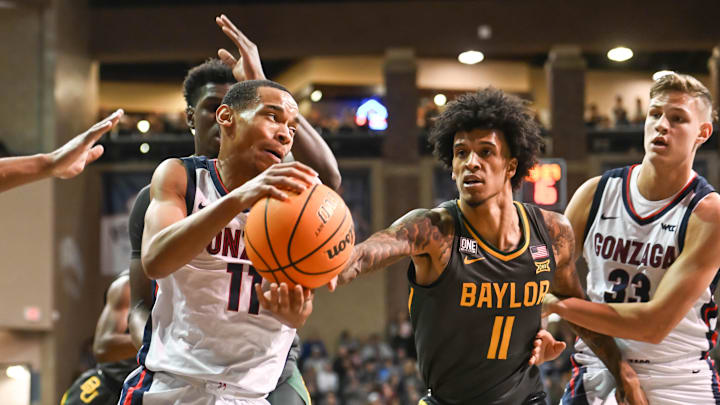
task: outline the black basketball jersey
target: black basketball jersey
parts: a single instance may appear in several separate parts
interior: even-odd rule
[[[526,398],[543,390],[538,368],[528,365],[534,339],[540,327],[542,300],[549,289],[556,267],[552,249],[552,243],[540,210],[533,206],[515,202],[522,231],[522,240],[513,252],[500,252],[483,239],[462,214],[457,201],[448,201],[439,206],[449,211],[455,220],[455,232],[450,260],[442,275],[430,285],[424,286],[416,284],[414,266],[411,262],[408,274],[410,283],[409,308],[417,348],[420,371],[433,396],[443,404],[522,404]]]

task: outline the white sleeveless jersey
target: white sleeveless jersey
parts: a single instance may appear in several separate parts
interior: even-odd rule
[[[252,398],[261,397],[273,390],[282,371],[296,330],[286,326],[260,307],[253,286],[262,279],[253,269],[245,253],[243,234],[247,213],[241,213],[232,220],[210,243],[202,253],[173,274],[157,281],[156,294],[151,316],[151,334],[146,330],[143,347],[137,359],[152,371],[161,371],[228,386],[242,395]],[[195,157],[182,159],[188,173],[188,186],[186,198],[189,213],[193,213],[215,202],[227,193],[217,173],[215,160]]]
[[[705,179],[695,173],[684,189],[668,201],[660,202],[645,216],[639,215],[631,199],[631,194],[639,194],[633,171],[639,171],[638,165],[611,170],[605,173],[601,179],[594,197],[584,236],[583,255],[588,264],[587,291],[590,301],[610,303],[635,302],[647,302],[652,298],[667,269],[682,251],[689,217],[699,201],[714,190]],[[655,344],[616,338],[617,343],[623,355],[629,362],[646,364],[659,363],[688,358],[703,359],[714,345],[717,337],[715,330],[717,307],[712,298],[717,276],[695,303],[688,313],[660,344]],[[597,360],[584,342],[579,340],[575,349],[580,352],[576,359],[583,363]],[[583,361],[585,353],[591,356]]]

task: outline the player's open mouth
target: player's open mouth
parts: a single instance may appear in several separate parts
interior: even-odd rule
[[[484,181],[479,178],[475,176],[468,176],[463,179],[463,185],[466,187],[470,187],[475,185],[484,184]]]
[[[277,162],[281,162],[282,160],[282,156],[280,152],[274,150],[268,149],[266,149],[265,152],[270,155],[272,155]]]
[[[661,147],[663,148],[668,146],[668,144],[665,140],[665,139],[661,137],[656,137],[658,138],[654,138],[651,142],[651,146],[652,145],[656,147]]]

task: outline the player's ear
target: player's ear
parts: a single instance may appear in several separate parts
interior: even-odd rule
[[[696,146],[698,147],[703,144],[709,139],[712,134],[713,130],[713,126],[711,122],[705,122],[700,125],[700,132],[695,142]]]
[[[191,106],[187,106],[185,111],[186,115],[186,123],[191,130],[195,130],[194,116],[195,108]]]
[[[508,178],[513,178],[517,170],[518,162],[517,158],[512,158],[508,161],[507,168],[507,172]]]
[[[233,125],[234,117],[233,111],[231,107],[226,104],[222,104],[216,111],[216,120],[218,124],[222,127],[229,127]]]
[[[454,182],[456,180],[456,176],[454,172],[452,172],[451,177]]]

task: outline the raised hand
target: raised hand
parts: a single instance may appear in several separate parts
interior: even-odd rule
[[[297,328],[302,327],[312,311],[314,294],[311,289],[305,289],[299,285],[291,288],[285,283],[276,284],[272,283],[267,291],[263,291],[259,282],[255,287],[259,303],[263,308],[272,312],[284,323],[290,327]]]
[[[233,75],[238,82],[245,80],[255,80],[266,79],[265,75],[262,68],[257,46],[251,41],[232,23],[228,17],[223,14],[216,18],[216,22],[228,38],[238,47],[239,57],[237,60],[230,52],[223,48],[218,49],[218,56],[220,60],[232,69]]]
[[[119,109],[103,120],[97,123],[83,133],[76,136],[58,149],[49,154],[50,162],[50,175],[56,177],[63,179],[71,178],[79,174],[84,170],[85,166],[99,158],[105,149],[100,145],[93,146],[100,138],[105,133],[115,125],[123,115],[123,109]]]

